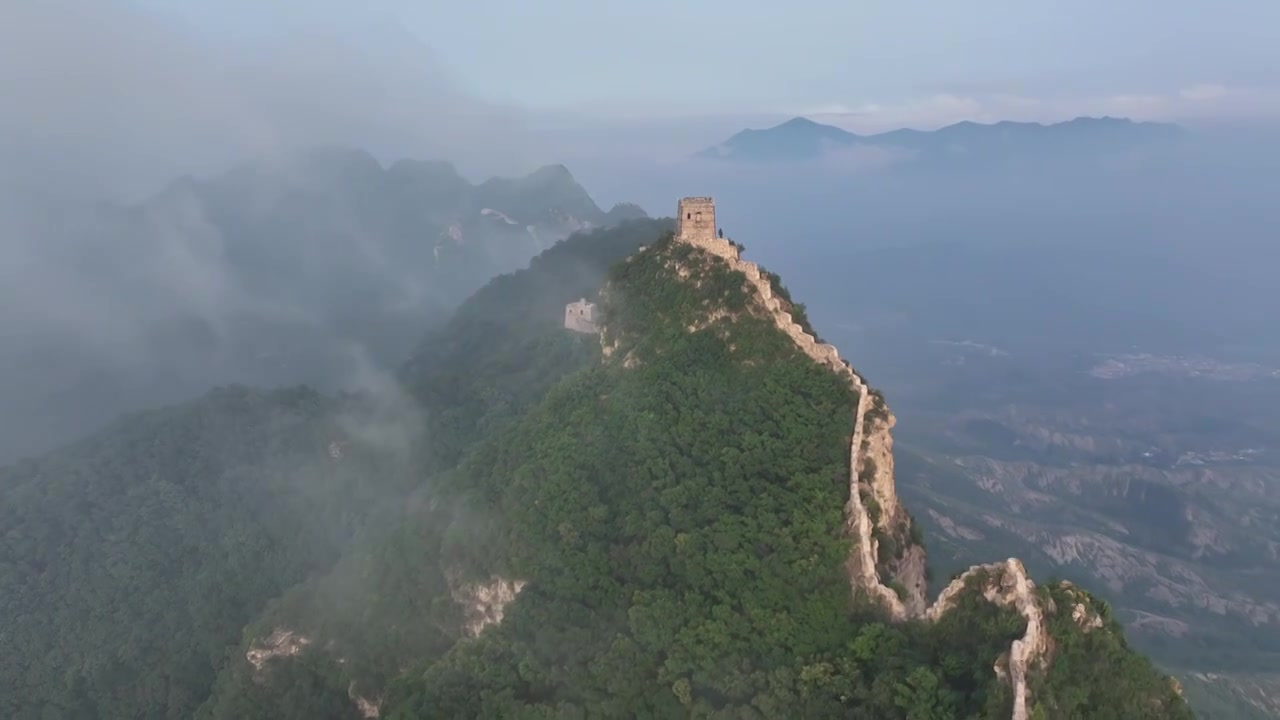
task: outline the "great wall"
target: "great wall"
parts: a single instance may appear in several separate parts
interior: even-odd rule
[[[834,346],[821,342],[796,322],[786,301],[776,296],[771,282],[754,262],[742,261],[740,248],[718,232],[713,198],[693,197],[679,200],[675,239],[723,259],[731,268],[743,274],[772,321],[810,358],[847,379],[858,397],[850,446],[849,497],[845,509],[845,532],[856,540],[846,566],[855,595],[861,590],[872,596],[896,622],[916,619],[934,622],[946,615],[971,580],[981,581],[983,597],[999,606],[1014,608],[1028,623],[1023,637],[1012,642],[1007,659],[1007,674],[1014,693],[1012,720],[1026,720],[1030,717],[1028,671],[1048,657],[1049,641],[1035,587],[1021,562],[1012,558],[1000,563],[972,567],[949,583],[932,605],[926,605],[923,548],[911,543],[903,554],[911,560],[900,564],[894,577],[903,589],[903,598],[880,578],[877,531],[901,539],[909,518],[898,502],[893,474],[891,428],[894,420],[887,407],[875,407],[876,400],[867,384],[839,354]],[[868,498],[874,499],[879,517],[873,520],[863,496],[864,479]],[[868,462],[868,448],[876,445],[878,462]],[[884,418],[870,416],[876,408]],[[995,672],[1003,673],[999,661]]]
[[[927,603],[924,548],[909,540],[910,517],[898,501],[895,484],[891,429],[896,421],[886,405],[832,345],[822,342],[795,320],[790,302],[776,293],[769,273],[741,257],[741,247],[719,234],[711,197],[681,199],[675,239],[720,258],[745,277],[760,306],[777,327],[809,358],[847,380],[857,397],[850,440],[848,496],[844,509],[844,533],[855,541],[845,564],[854,596],[864,592],[896,622],[915,621],[938,622],[954,607],[966,590],[980,593],[983,598],[1001,608],[1012,608],[1026,620],[1026,630],[995,663],[993,671],[1012,688],[1012,720],[1030,720],[1030,671],[1047,663],[1051,644],[1044,617],[1045,609],[1022,563],[1015,558],[969,568],[949,582],[932,604]],[[466,582],[454,572],[446,571],[451,598],[463,608],[465,636],[476,639],[488,626],[502,623],[506,607],[520,594],[528,582],[492,575],[487,582]],[[260,673],[271,658],[295,656],[311,643],[311,638],[278,627],[269,637],[252,642],[245,659]],[[582,299],[566,306],[565,328],[579,333],[600,333],[604,358],[610,358],[615,347],[606,345],[594,304]],[[890,583],[899,584],[897,590],[882,579],[879,537],[893,537],[904,553],[886,568]],[[347,692],[361,716],[372,719],[379,717],[381,696],[360,697],[353,682]],[[1071,618],[1086,632],[1103,626],[1102,618],[1082,601],[1074,605]],[[607,298],[607,289],[601,289],[601,299]]]

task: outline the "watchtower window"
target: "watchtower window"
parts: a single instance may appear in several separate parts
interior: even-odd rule
[[[692,219],[692,213],[687,213],[686,218],[687,219]]]
[[[696,222],[701,222],[702,220],[702,214],[703,213],[700,212],[696,213]]]

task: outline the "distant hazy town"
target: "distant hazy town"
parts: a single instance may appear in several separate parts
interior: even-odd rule
[[[1209,380],[1240,381],[1267,379],[1280,379],[1280,369],[1249,363],[1228,363],[1200,357],[1167,356],[1143,353],[1109,355],[1089,370],[1089,374],[1099,379],[1117,379],[1145,373],[1155,373],[1168,376],[1201,378]]]

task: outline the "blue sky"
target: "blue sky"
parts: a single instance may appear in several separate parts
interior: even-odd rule
[[[1047,114],[1078,104],[1082,113],[1106,109],[1177,113],[1177,108],[1155,108],[1157,98],[1173,102],[1202,101],[1192,112],[1248,113],[1249,102],[1262,102],[1269,113],[1272,89],[1280,85],[1280,3],[1275,0],[1074,0],[931,0],[859,1],[665,0],[469,0],[465,2],[263,2],[186,2],[183,12],[212,37],[237,42],[248,36],[267,36],[298,24],[329,28],[368,43],[404,31],[426,45],[465,90],[483,99],[539,109],[626,113],[791,113],[863,115],[896,111],[903,116],[973,112],[974,101],[985,98],[986,112],[1036,101]]]

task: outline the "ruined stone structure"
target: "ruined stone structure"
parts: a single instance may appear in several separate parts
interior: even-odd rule
[[[568,329],[576,332],[594,334],[599,332],[598,321],[596,313],[596,305],[587,301],[584,297],[578,301],[566,304],[564,326]]]
[[[677,223],[677,237],[683,240],[694,241],[715,239],[717,234],[714,200],[709,197],[688,197],[680,200],[678,204]]]
[[[713,199],[706,196],[680,199],[676,239],[723,259],[731,269],[741,272],[775,325],[807,356],[846,379],[858,397],[850,446],[849,496],[845,509],[845,532],[856,541],[846,565],[853,591],[867,593],[898,622],[916,618],[935,622],[951,609],[969,579],[981,574],[988,584],[982,590],[985,599],[1003,607],[1012,607],[1028,621],[1024,637],[1013,642],[1008,653],[997,664],[997,672],[1009,681],[1014,691],[1013,720],[1029,719],[1028,669],[1047,660],[1049,640],[1033,584],[1020,561],[1011,558],[1007,562],[974,567],[951,582],[931,606],[925,597],[924,550],[912,542],[901,560],[883,568],[879,565],[879,536],[893,536],[904,545],[910,520],[896,497],[890,430],[895,420],[883,402],[830,344],[822,343],[796,323],[787,304],[775,294],[770,280],[755,263],[742,260],[740,247],[716,233]],[[902,597],[881,578],[882,569],[905,591]],[[875,517],[867,506],[874,501]]]

